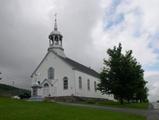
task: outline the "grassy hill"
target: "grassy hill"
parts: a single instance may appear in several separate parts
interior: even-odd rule
[[[11,86],[3,84],[0,84],[0,96],[7,97],[15,96],[16,95],[20,95],[24,93],[30,93],[30,91],[28,90],[26,90],[18,88]]]

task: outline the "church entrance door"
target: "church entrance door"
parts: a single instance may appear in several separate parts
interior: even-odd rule
[[[45,83],[43,89],[43,93],[44,97],[48,97],[50,93],[49,87],[48,83]]]
[[[33,89],[33,96],[37,96],[37,88],[35,86]]]

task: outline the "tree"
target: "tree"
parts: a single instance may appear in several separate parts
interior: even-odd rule
[[[104,59],[104,66],[102,71],[100,75],[101,82],[98,85],[98,90],[99,90],[104,94],[113,94],[116,99],[120,101],[121,105],[124,102],[122,101],[127,100],[128,102],[136,100],[145,101],[143,100],[147,99],[147,88],[145,87],[146,83],[144,80],[143,75],[144,75],[144,71],[141,66],[137,61],[132,55],[132,51],[130,50],[125,52],[127,53],[123,54],[122,53],[122,47],[120,43],[119,42],[119,46],[117,48],[115,45],[113,49],[108,49],[107,52],[109,58],[108,60]]]

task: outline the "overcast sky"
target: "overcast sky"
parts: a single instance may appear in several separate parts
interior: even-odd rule
[[[4,79],[0,81],[1,83],[12,84],[19,87],[25,88],[29,88],[30,83],[30,79],[29,77],[46,53],[49,45],[48,35],[53,30],[54,14],[57,13],[58,19],[58,28],[63,35],[63,46],[65,50],[65,54],[69,57],[85,65],[90,66],[97,71],[101,71],[103,60],[106,55],[106,50],[121,42],[124,50],[133,49],[133,54],[142,65],[145,72],[145,78],[148,82],[149,93],[151,102],[159,98],[159,27],[159,0],[93,0],[0,0],[0,70],[3,74],[0,76]]]

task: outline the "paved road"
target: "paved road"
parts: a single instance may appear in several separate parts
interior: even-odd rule
[[[149,105],[149,109],[147,117],[147,120],[159,120],[159,103],[153,103]]]
[[[134,109],[123,108],[119,108],[104,106],[99,106],[95,105],[81,104],[72,103],[68,103],[58,102],[61,104],[75,106],[86,107],[99,109],[106,110],[114,111],[119,112],[123,112],[135,114],[145,116],[147,116],[148,112],[148,110],[144,110]]]

